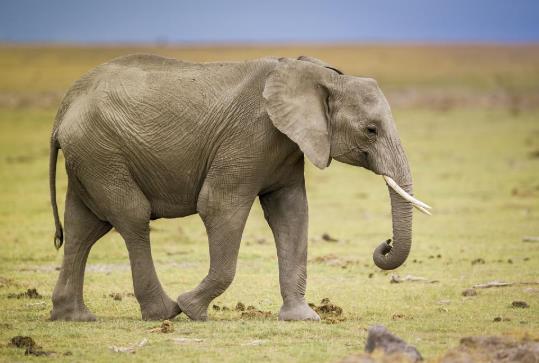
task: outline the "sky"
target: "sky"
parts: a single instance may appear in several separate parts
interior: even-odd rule
[[[175,0],[0,0],[0,42],[110,43],[128,42],[161,43],[214,43],[363,42],[539,42],[539,0],[309,0],[221,0]]]

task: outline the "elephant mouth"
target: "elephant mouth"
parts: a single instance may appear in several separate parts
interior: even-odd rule
[[[404,190],[389,176],[383,175],[383,177],[389,187],[390,187],[398,194],[403,198],[410,203],[421,212],[428,215],[431,215],[431,207],[425,203],[415,198],[408,193]]]

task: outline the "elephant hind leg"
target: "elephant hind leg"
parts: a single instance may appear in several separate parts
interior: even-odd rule
[[[83,288],[85,267],[90,250],[94,243],[111,229],[111,225],[98,219],[86,206],[74,191],[71,184],[67,191],[65,217],[65,236],[64,255],[62,268],[53,293],[53,309],[51,313],[51,320],[88,321],[94,321],[95,317],[84,304],[83,297]]]
[[[133,180],[124,181],[122,191],[117,191],[114,196],[115,203],[111,203],[105,208],[109,211],[111,223],[124,239],[128,250],[132,274],[135,295],[140,305],[143,320],[157,320],[170,319],[181,313],[180,306],[165,293],[158,278],[152,258],[149,231],[149,224],[151,212],[150,203]]]

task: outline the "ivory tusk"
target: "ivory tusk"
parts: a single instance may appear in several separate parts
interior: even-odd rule
[[[431,212],[424,208],[416,205],[412,205],[421,212],[428,215],[432,215]]]
[[[397,193],[406,200],[413,204],[418,210],[426,214],[431,215],[431,214],[428,210],[432,208],[428,205],[420,201],[413,197],[401,188],[393,179],[388,176],[383,175],[383,177],[387,184]]]

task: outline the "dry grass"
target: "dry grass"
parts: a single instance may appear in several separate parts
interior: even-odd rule
[[[434,217],[415,216],[414,247],[408,262],[396,273],[423,277],[440,283],[409,282],[390,284],[391,274],[377,270],[371,260],[372,249],[390,234],[390,219],[387,192],[381,179],[369,172],[336,163],[324,172],[307,167],[308,192],[310,205],[310,235],[308,300],[316,304],[327,297],[344,311],[335,324],[281,323],[274,317],[280,305],[276,259],[271,235],[257,203],[248,222],[240,253],[237,277],[228,291],[216,300],[216,304],[233,308],[238,301],[275,314],[269,318],[241,319],[241,312],[210,309],[210,322],[194,323],[181,316],[173,321],[175,332],[168,334],[147,332],[158,324],[141,321],[136,300],[131,296],[132,286],[125,245],[117,233],[111,233],[94,247],[90,256],[85,289],[86,302],[100,320],[95,323],[48,322],[52,293],[63,251],[55,252],[52,240],[54,228],[48,198],[48,139],[55,108],[32,105],[0,108],[0,361],[24,360],[23,351],[5,346],[14,335],[30,335],[45,349],[60,353],[40,360],[112,361],[243,361],[306,362],[335,361],[362,350],[368,326],[379,322],[415,346],[429,359],[435,359],[466,335],[538,333],[539,329],[539,286],[515,286],[478,290],[478,296],[463,297],[462,290],[491,280],[538,281],[539,245],[535,242],[522,242],[522,236],[539,236],[539,125],[535,109],[523,109],[516,113],[503,107],[489,108],[456,105],[442,112],[428,107],[393,108],[412,167],[417,195],[434,206]],[[538,47],[364,47],[217,48],[163,48],[146,50],[192,60],[243,59],[270,54],[282,56],[308,54],[325,59],[350,73],[376,76],[386,89],[463,89],[467,92],[486,94],[496,89],[498,76],[509,78],[517,91],[525,95],[536,93]],[[124,48],[10,47],[0,47],[0,94],[35,95],[62,93],[74,79],[100,61],[141,49]],[[197,284],[207,271],[208,259],[205,231],[197,216],[152,222],[153,252],[160,278],[169,294],[174,297]],[[146,337],[150,341],[133,355],[112,352],[108,346],[131,346]],[[35,287],[44,299],[8,298],[8,294],[19,293]],[[61,200],[66,190],[66,177],[59,166],[58,191]],[[518,310],[510,305],[515,300],[525,300],[531,307]],[[327,232],[339,242],[329,242],[320,237]],[[62,357],[67,350],[74,355]]]

